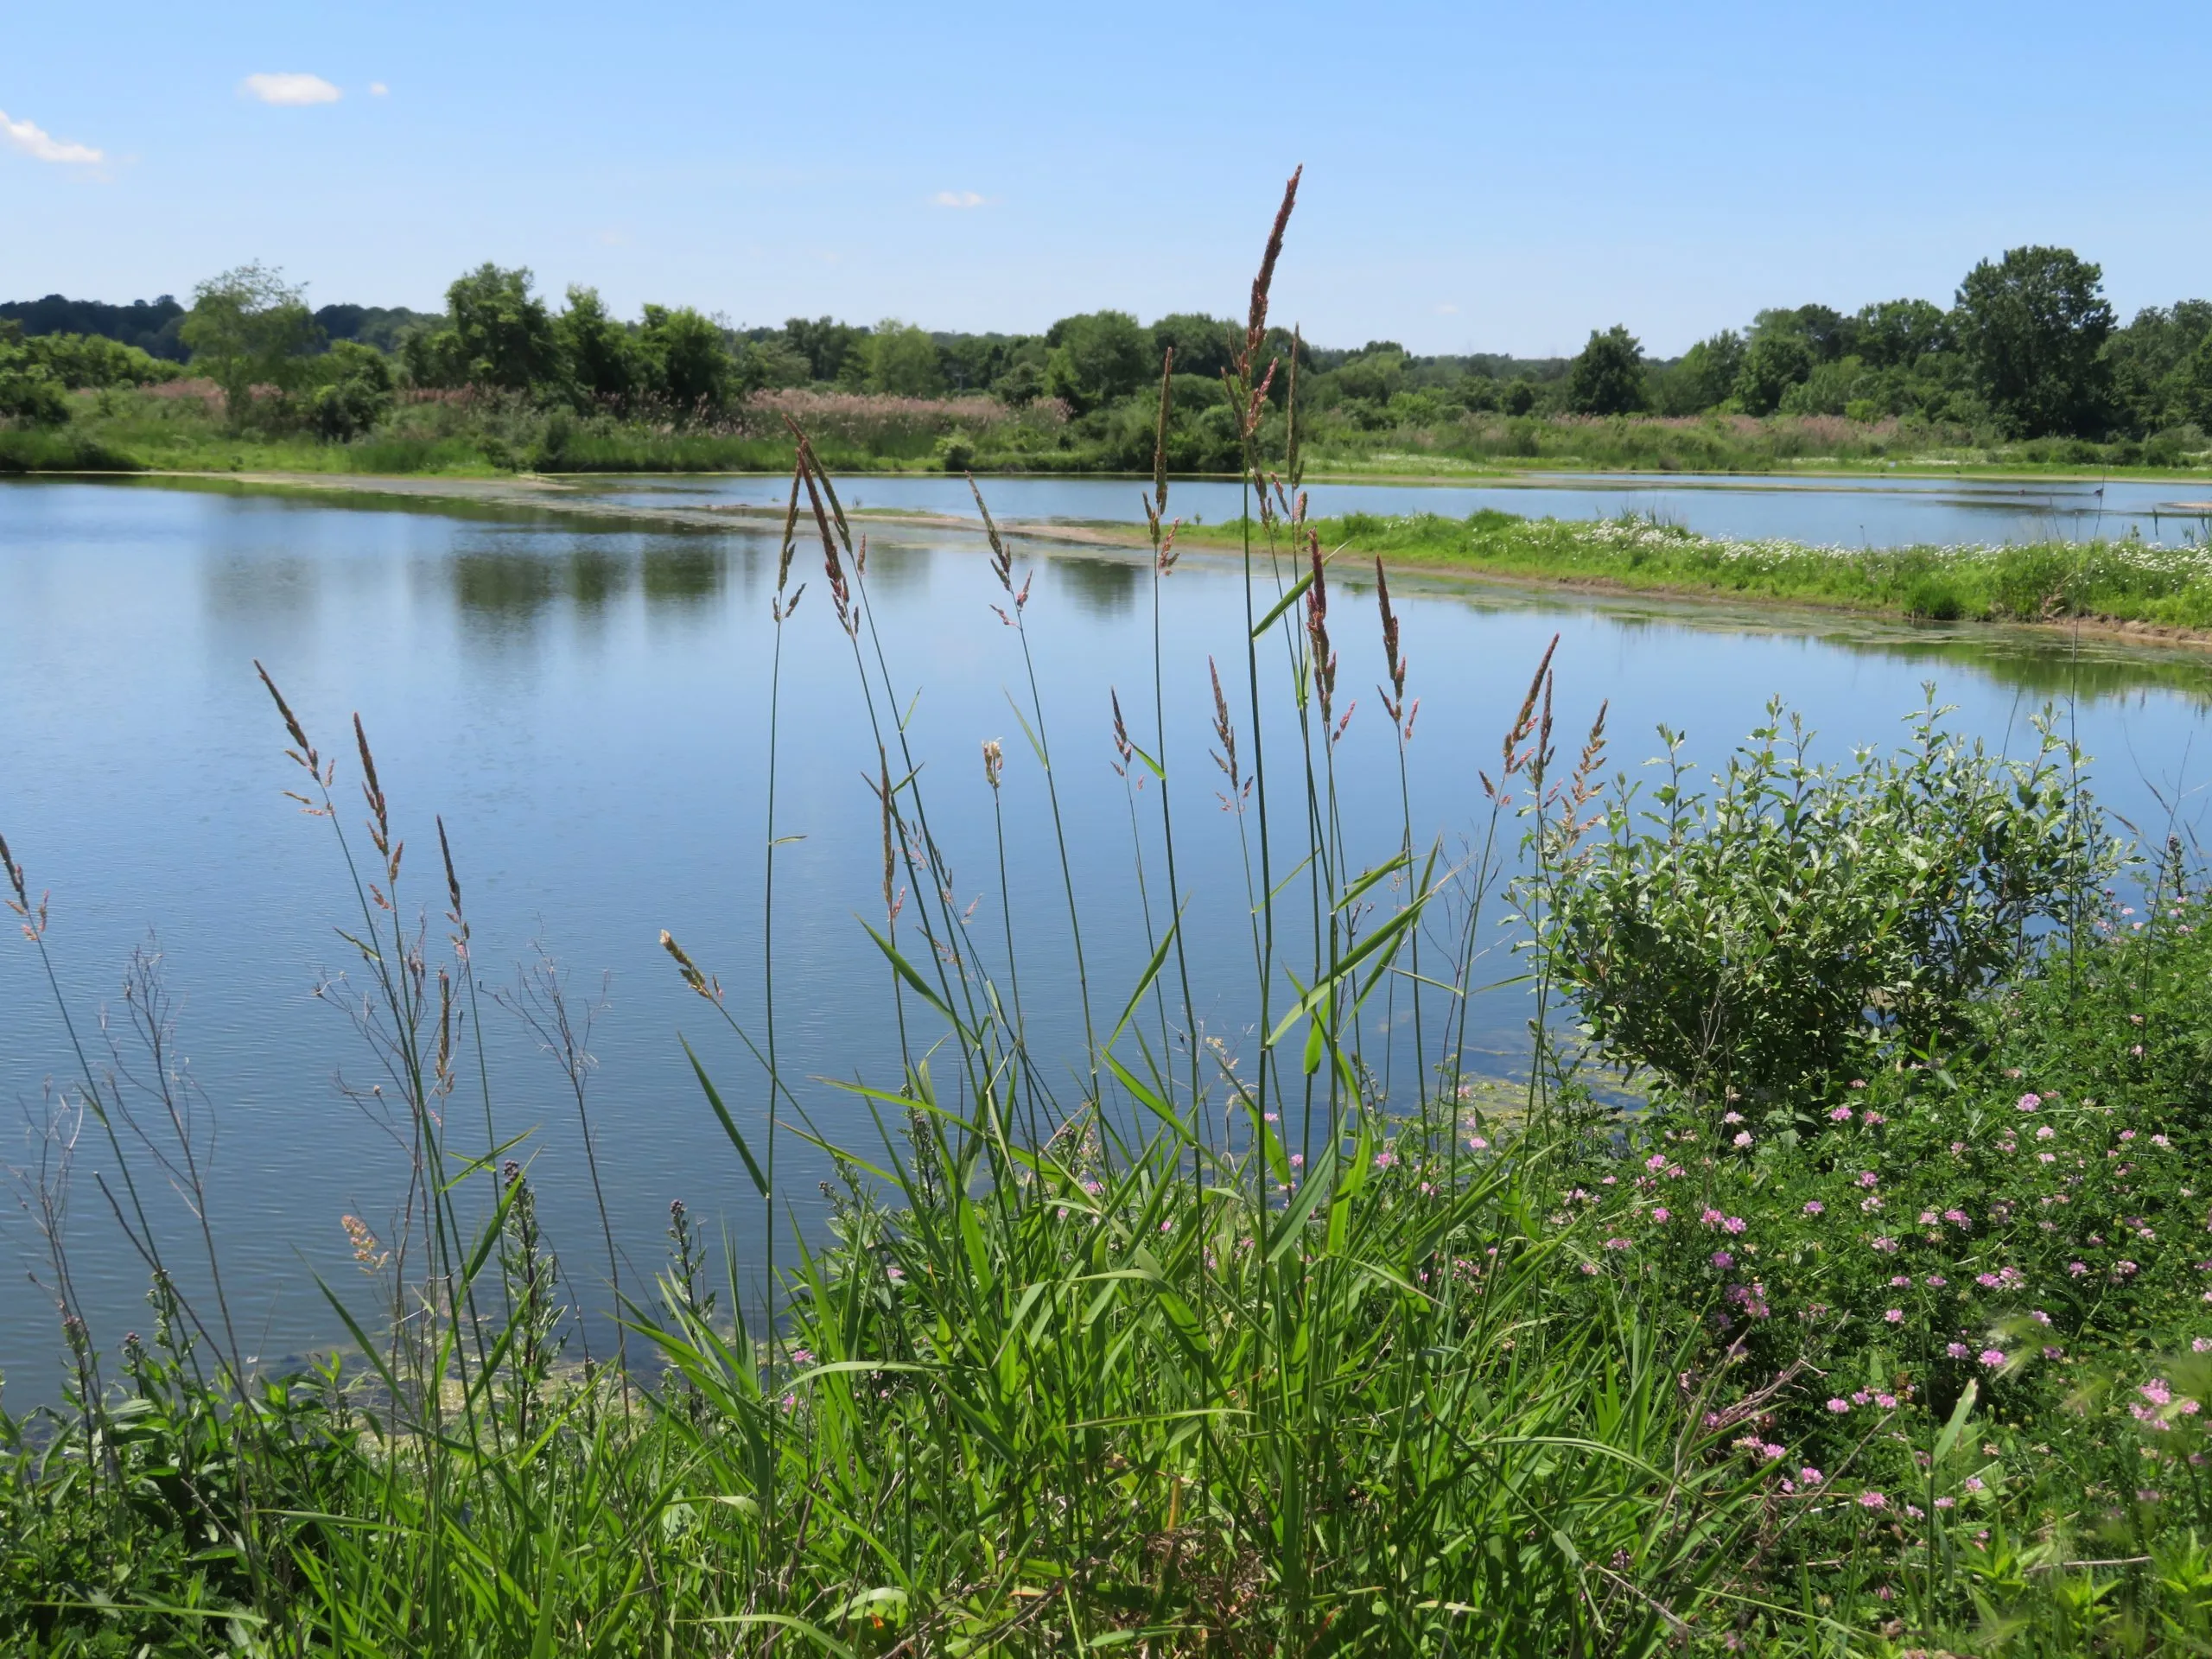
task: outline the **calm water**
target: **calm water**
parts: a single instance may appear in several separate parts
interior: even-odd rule
[[[670,1199],[753,1236],[739,1168],[683,1068],[677,1033],[696,1042],[741,1113],[759,1122],[761,1095],[737,1045],[681,987],[656,944],[666,925],[730,986],[733,1009],[755,1018],[772,546],[753,534],[657,534],[48,481],[0,485],[0,830],[54,905],[50,943],[80,1032],[93,1046],[133,945],[158,942],[213,1160],[210,1209],[250,1346],[284,1355],[335,1334],[310,1274],[357,1285],[339,1217],[353,1212],[382,1230],[399,1189],[399,1160],[385,1133],[340,1090],[377,1075],[340,1008],[312,995],[321,970],[346,968],[346,887],[329,826],[297,812],[279,728],[250,665],[265,661],[325,751],[346,756],[346,719],[361,711],[410,849],[401,903],[443,939],[432,813],[454,836],[487,990],[505,986],[538,939],[568,966],[578,1002],[602,996],[591,1090],[617,1229],[640,1279],[657,1268]],[[1618,761],[1654,753],[1653,721],[1688,727],[1695,755],[1717,761],[1777,690],[1805,710],[1828,748],[1890,741],[1929,677],[1972,728],[2017,747],[2038,703],[2078,687],[2076,720],[2113,804],[2162,827],[2161,794],[2196,823],[2209,670],[2202,658],[2065,649],[2023,636],[1770,620],[1656,605],[1592,605],[1441,584],[1401,596],[1421,722],[1414,745],[1414,822],[1456,846],[1480,805],[1474,768],[1488,763],[1545,640],[1556,632],[1566,729],[1611,698]],[[1007,738],[1006,814],[1033,1045],[1065,1058],[1078,1032],[1042,781],[1005,697],[1021,666],[974,540],[932,532],[877,545],[868,577],[925,771],[932,822],[986,942],[1001,926],[981,739]],[[779,950],[781,1039],[792,1077],[897,1080],[885,972],[855,918],[880,916],[880,829],[866,780],[876,761],[851,662],[817,579],[787,636],[784,796]],[[1150,599],[1141,565],[1042,559],[1029,611],[1099,1005],[1116,1010],[1147,954],[1142,910],[1129,892],[1131,817],[1107,739],[1109,686],[1139,726],[1150,726]],[[1212,808],[1205,658],[1238,658],[1244,604],[1236,566],[1191,556],[1168,584],[1163,648],[1198,999],[1208,1033],[1248,1052],[1241,866],[1234,820]],[[491,1070],[503,1131],[531,1130],[547,1219],[577,1282],[603,1283],[571,1103],[558,1070],[520,1023],[487,1003]],[[69,1076],[70,1051],[29,949],[0,938],[0,1160],[28,1164],[47,1080]],[[1351,838],[1375,858],[1396,844],[1395,769],[1371,702],[1380,654],[1363,594],[1338,596],[1342,683],[1362,704],[1340,753]],[[104,1346],[144,1323],[143,1270],[118,1241],[92,1178],[114,1160],[80,1146],[68,1228],[76,1281]],[[28,1280],[39,1237],[11,1203],[0,1223],[0,1359],[17,1407],[52,1390],[52,1306]],[[854,1099],[817,1080],[799,1088],[825,1129],[868,1141]],[[1520,1009],[1504,996],[1481,1009],[1478,1035],[1506,1064]],[[150,1174],[151,1200],[182,1249],[182,1208]],[[790,1190],[810,1195],[820,1170],[787,1150]]]
[[[1647,512],[1708,535],[1853,546],[2018,542],[2138,535],[2173,543],[2205,539],[2212,517],[2212,485],[2202,480],[2074,482],[1869,477],[1848,479],[1721,475],[1604,474],[1539,474],[1478,484],[1314,485],[1309,492],[1315,514],[1433,512],[1459,518],[1484,508],[1569,520]],[[1094,478],[988,480],[986,495],[995,516],[1011,518],[1141,522],[1138,481]],[[711,478],[626,478],[577,481],[586,491],[637,504],[783,505],[787,480],[745,476]],[[974,515],[967,485],[957,477],[856,476],[839,486],[868,506]],[[1243,508],[1236,483],[1209,480],[1177,484],[1174,512],[1214,522],[1235,518]]]

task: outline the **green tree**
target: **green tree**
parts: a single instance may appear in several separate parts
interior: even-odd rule
[[[448,289],[448,316],[462,381],[475,386],[525,391],[550,385],[556,378],[560,362],[553,323],[543,302],[531,293],[533,274],[526,268],[502,269],[488,262],[455,281]]]
[[[1878,368],[1910,368],[1926,355],[1951,349],[1951,329],[1949,315],[1936,304],[1923,299],[1900,299],[1867,304],[1856,314],[1856,353],[1869,365]]]
[[[1001,402],[1014,407],[1026,406],[1046,394],[1046,379],[1042,363],[1031,356],[1017,356],[1003,373],[992,383],[991,392]]]
[[[369,430],[390,410],[393,398],[394,376],[389,358],[375,348],[353,340],[336,340],[316,365],[322,380],[312,395],[308,410],[318,434],[327,441],[344,442]]]
[[[447,388],[466,385],[465,366],[461,359],[458,337],[453,327],[432,325],[410,327],[400,338],[397,353],[404,374],[409,385],[427,388]]]
[[[1692,346],[1682,359],[1659,378],[1658,401],[1662,413],[1678,416],[1700,413],[1716,407],[1731,395],[1742,366],[1745,347],[1742,336],[1733,330],[1724,330]]]
[[[26,346],[21,323],[13,318],[0,319],[0,421],[35,427],[62,425],[68,421],[70,413],[63,385],[47,364],[37,359]]]
[[[937,345],[929,334],[917,326],[888,318],[880,322],[861,345],[868,390],[882,394],[914,397],[934,396],[942,390],[944,383]]]
[[[855,354],[868,331],[825,316],[817,319],[791,318],[785,325],[785,332],[793,349],[809,360],[810,379],[816,382],[836,382],[841,378],[848,358]]]
[[[1171,346],[1174,349],[1174,373],[1200,375],[1217,381],[1230,366],[1236,343],[1232,324],[1203,314],[1173,314],[1159,319],[1151,327],[1153,369],[1156,377],[1159,360]]]
[[[1605,416],[1624,414],[1644,409],[1648,401],[1641,343],[1622,324],[1603,332],[1593,330],[1585,348],[1570,365],[1566,391],[1567,406],[1574,412]]]
[[[1332,372],[1330,377],[1337,391],[1344,396],[1386,404],[1403,385],[1406,358],[1402,352],[1382,350],[1354,357]]]
[[[2104,425],[2107,376],[2101,353],[2115,320],[2101,292],[2101,268],[2061,247],[2027,246],[2007,251],[2000,262],[1982,261],[1969,272],[1957,291],[1955,312],[1959,337],[1982,397],[2010,429],[2023,435],[2091,435]]]
[[[2145,307],[2126,327],[2114,331],[2105,346],[2114,404],[2137,432],[2147,435],[2177,421],[2195,419],[2185,406],[2183,369],[2212,327],[2212,302],[2184,299],[2171,308]]]
[[[1853,319],[1847,318],[1831,308],[1816,303],[1794,308],[1763,309],[1754,320],[1754,334],[1779,333],[1792,334],[1804,342],[1814,363],[1835,361],[1856,349],[1857,324]]]
[[[813,378],[811,364],[806,356],[795,348],[785,334],[773,330],[764,336],[747,340],[736,355],[736,388],[742,391],[805,385]]]
[[[1108,310],[1063,318],[1053,324],[1046,337],[1049,349],[1045,371],[1046,390],[1081,415],[1124,396],[1158,377],[1145,332],[1128,314]]]
[[[1790,388],[1808,378],[1814,363],[1813,351],[1800,334],[1784,328],[1770,328],[1760,331],[1746,347],[1735,385],[1735,395],[1745,412],[1758,416],[1774,413]]]
[[[181,324],[181,339],[191,352],[193,365],[215,381],[223,394],[232,429],[241,428],[252,409],[257,386],[286,391],[297,383],[302,361],[316,342],[316,331],[299,287],[285,283],[279,270],[253,262],[205,280],[195,288],[194,305]]]
[[[1834,361],[1815,363],[1806,378],[1786,390],[1778,406],[1779,412],[1792,415],[1847,415],[1853,401],[1861,399],[1867,388],[1866,365],[1859,356],[1848,355]]]
[[[567,307],[554,322],[555,340],[573,397],[580,408],[620,407],[638,391],[643,371],[638,343],[631,331],[607,312],[595,288],[572,286],[567,291]]]
[[[646,305],[638,341],[652,390],[667,402],[679,423],[717,411],[727,400],[734,383],[735,365],[721,326],[690,307],[671,308]]]
[[[2201,337],[2193,353],[2171,374],[2173,411],[2206,432],[2212,432],[2212,331]]]

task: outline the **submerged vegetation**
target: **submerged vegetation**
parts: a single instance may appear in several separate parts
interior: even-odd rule
[[[1381,741],[1410,772],[1423,758],[1416,659],[1377,567],[1384,722],[1351,734],[1338,648],[1357,626],[1299,497],[1300,457],[1267,449],[1268,285],[1295,197],[1292,180],[1230,369],[1254,512],[1239,529],[1250,610],[1199,689],[1153,689],[1117,696],[1111,735],[1147,853],[1121,882],[1003,837],[986,858],[1058,860],[1065,918],[962,911],[929,812],[946,788],[1055,792],[1051,728],[1026,664],[1054,643],[1008,545],[988,531],[1032,766],[988,741],[964,786],[918,764],[906,640],[878,632],[864,543],[800,436],[772,602],[778,647],[847,652],[865,695],[886,867],[874,933],[902,1070],[842,1088],[881,1124],[879,1141],[831,1146],[776,1039],[778,924],[810,923],[777,888],[777,699],[760,810],[760,1017],[666,934],[673,969],[731,1042],[691,1059],[764,1230],[721,1261],[681,1203],[657,1282],[623,1281],[609,1230],[601,1290],[626,1310],[621,1349],[582,1351],[601,1240],[546,1237],[530,1170],[480,1077],[465,848],[417,899],[365,729],[330,755],[270,683],[298,793],[353,874],[361,1021],[400,1147],[394,1224],[346,1218],[365,1290],[325,1289],[355,1346],[304,1375],[258,1375],[230,1324],[212,1228],[180,1242],[149,1224],[132,1179],[195,1183],[205,1135],[168,1095],[170,1014],[156,974],[136,965],[124,1005],[150,1065],[82,1071],[67,1108],[111,1159],[112,1217],[154,1270],[150,1337],[93,1332],[73,1297],[63,1234],[48,1266],[69,1383],[63,1408],[0,1421],[0,1639],[33,1654],[1041,1654],[1124,1647],[1151,1654],[2193,1652],[2212,1639],[2212,1491],[2203,1480],[2212,1345],[2202,1168],[2212,1145],[2212,906],[2180,842],[2120,842],[2053,721],[2023,758],[1987,753],[1922,709],[1897,751],[1817,765],[1782,709],[1707,781],[1668,734],[1668,766],[1643,785],[1612,766],[1604,713],[1586,735],[1557,730],[1549,649],[1484,767],[1471,836],[1431,843],[1410,815],[1383,846],[1350,845],[1336,805],[1338,743]],[[1230,1030],[1200,1022],[1175,847],[1220,804],[1244,850],[1251,972]],[[1532,1017],[1524,1071],[1476,1076],[1462,1034],[1471,995],[1518,976]],[[1147,969],[1109,988],[1083,957],[1081,917],[1111,904],[1154,918]],[[1164,439],[1175,386],[1158,387],[1148,581],[1155,619],[1173,609],[1178,546]],[[793,1140],[833,1160],[827,1236],[789,1255]],[[0,844],[8,899],[41,959],[66,934],[13,849]],[[1210,698],[1213,753],[1170,750],[1165,699]],[[1032,1050],[1047,1003],[1081,1012],[1073,1053]],[[556,1004],[543,1028],[564,1068],[587,1064]],[[34,1192],[57,1214],[66,1166]]]

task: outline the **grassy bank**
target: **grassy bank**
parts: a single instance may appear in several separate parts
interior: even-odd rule
[[[691,423],[575,412],[512,395],[451,391],[405,392],[379,422],[342,442],[323,438],[279,404],[233,429],[206,382],[74,393],[67,428],[0,429],[0,471],[116,467],[487,475],[507,472],[788,471],[794,453],[784,416],[799,419],[833,470],[1098,473],[1147,471],[1154,433],[1143,409],[1075,417],[1056,402],[1014,406],[979,394],[932,398],[804,390],[762,392]],[[2177,477],[2205,474],[2205,455],[2191,449],[2059,438],[2016,442],[1910,421],[1853,422],[1834,416],[1581,416],[1446,410],[1419,422],[1377,428],[1345,422],[1322,410],[1300,417],[1306,467],[1315,476],[1447,478],[1537,469],[1760,474],[1781,472]],[[1188,472],[1236,472],[1235,432],[1225,404],[1211,404],[1170,461]],[[1281,412],[1266,410],[1260,436],[1279,448],[1287,434]]]
[[[2037,623],[2077,619],[2190,631],[2212,627],[2212,550],[2129,540],[1858,549],[1711,537],[1637,517],[1589,522],[1531,519],[1488,510],[1466,517],[1351,515],[1314,521],[1313,528],[1338,558],[1364,563],[1378,557],[1392,567],[1454,570],[1537,582],[1600,585],[1634,592],[1708,595],[1830,606],[1902,618]],[[1178,536],[1194,545],[1238,545],[1242,526],[1183,526]]]

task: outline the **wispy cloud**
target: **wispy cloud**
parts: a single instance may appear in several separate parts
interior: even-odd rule
[[[1447,302],[1437,303],[1433,308],[1435,314],[1440,315],[1455,315],[1459,310],[1458,304]]]
[[[367,89],[372,96],[381,98],[388,95],[390,90],[387,85],[381,81],[372,81]]]
[[[264,73],[247,75],[240,85],[241,92],[264,103],[282,106],[304,106],[336,102],[343,96],[340,88],[318,75],[299,73]]]
[[[944,190],[938,193],[931,199],[934,205],[945,207],[964,209],[980,207],[989,204],[987,198],[976,192]]]
[[[66,165],[89,166],[100,164],[105,159],[102,150],[83,144],[56,140],[44,130],[28,119],[14,119],[0,110],[0,135],[8,145],[41,162]]]

